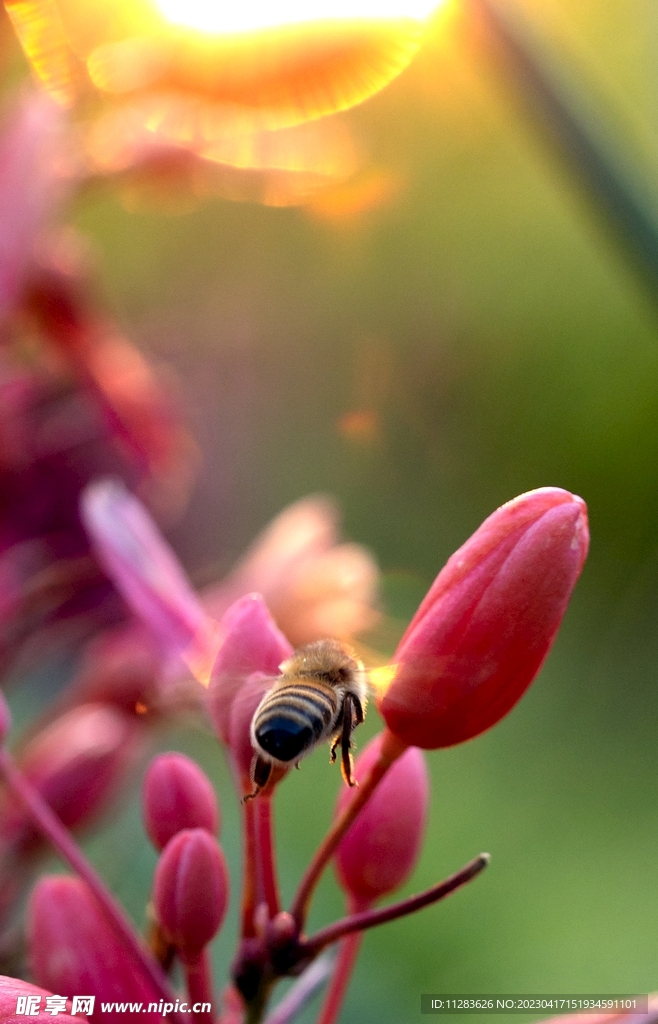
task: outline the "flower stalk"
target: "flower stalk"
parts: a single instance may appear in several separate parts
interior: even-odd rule
[[[279,913],[280,905],[273,836],[272,803],[274,792],[266,792],[247,804],[253,803],[256,829],[256,854],[259,884],[259,896],[266,903],[270,920]]]
[[[209,1003],[214,1009],[215,1003],[213,988],[211,964],[208,949],[204,948],[201,952],[196,955],[184,959],[183,964],[186,986],[190,1001],[193,1005],[197,1003]],[[209,1012],[199,1012],[194,1015],[194,1020],[202,1024],[213,1020],[213,1009]]]
[[[364,931],[408,915],[443,899],[479,875],[490,862],[490,854],[482,853],[448,878],[434,886],[416,895],[387,907],[376,910],[367,910],[350,915],[321,930],[300,944],[300,948],[309,956],[314,956],[327,946],[347,936]]]
[[[378,757],[365,779],[361,782],[353,799],[334,822],[312,859],[301,881],[292,903],[290,912],[301,930],[305,922],[313,893],[323,873],[348,830],[370,798],[389,769],[407,747],[386,730]]]

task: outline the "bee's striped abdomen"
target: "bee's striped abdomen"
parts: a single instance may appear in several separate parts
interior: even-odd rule
[[[311,747],[322,737],[327,735],[338,715],[338,700],[336,691],[331,687],[318,682],[310,683],[295,681],[275,688],[264,700],[259,709],[253,725],[254,735],[260,747],[273,758],[285,763],[294,761]]]

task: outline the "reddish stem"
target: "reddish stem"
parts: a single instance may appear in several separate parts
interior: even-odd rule
[[[187,990],[190,1002],[189,1010],[195,1003],[205,1003],[210,1005],[210,1011],[198,1011],[193,1014],[193,1019],[201,1024],[209,1024],[213,1019],[214,995],[212,981],[212,971],[208,951],[205,947],[196,958],[186,958],[183,962]]]
[[[335,1024],[341,1009],[358,955],[362,939],[362,933],[353,933],[345,938],[341,943],[334,973],[316,1024]]]
[[[244,848],[244,872],[242,892],[241,917],[241,937],[250,938],[255,935],[254,917],[257,904],[258,886],[257,851],[256,801],[250,800],[242,802]]]
[[[118,936],[132,954],[164,1002],[174,1005],[176,998],[163,971],[141,942],[124,912],[58,818],[38,792],[24,776],[7,750],[0,748],[0,771],[8,786],[26,807],[33,820],[63,859],[85,882],[95,897]],[[168,1016],[179,1024],[186,1024],[185,1017],[172,1011]]]
[[[369,799],[379,783],[393,763],[408,748],[386,729],[383,735],[378,758],[372,766],[367,776],[350,802],[333,824],[314,856],[302,879],[292,904],[290,911],[301,931],[305,922],[311,897],[324,870],[346,832]]]
[[[378,910],[368,910],[348,916],[321,930],[300,945],[305,955],[315,956],[326,946],[348,935],[377,926],[407,915],[444,898],[478,875],[490,863],[490,854],[482,853],[449,878],[417,895]]]
[[[256,838],[255,842],[256,852],[258,885],[257,898],[257,903],[266,902],[270,920],[280,911],[280,904],[273,839],[272,822],[272,792],[258,797],[253,801],[254,807]]]

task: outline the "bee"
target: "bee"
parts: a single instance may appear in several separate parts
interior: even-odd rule
[[[249,797],[255,797],[267,783],[274,767],[286,768],[296,764],[320,743],[331,740],[330,761],[335,764],[337,747],[341,746],[341,765],[343,777],[349,786],[355,785],[351,752],[351,735],[356,726],[363,722],[367,705],[367,684],[364,666],[347,647],[335,640],[328,639],[314,642],[300,648],[280,666],[281,675],[276,678],[256,709],[251,724],[251,740],[255,753],[251,776],[256,790]]]

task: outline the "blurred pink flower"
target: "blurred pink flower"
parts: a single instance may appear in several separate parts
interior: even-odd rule
[[[57,719],[27,742],[20,751],[17,759],[22,772],[67,827],[73,829],[91,824],[117,795],[136,763],[137,757],[143,748],[143,730],[138,721],[119,709],[101,704],[85,704],[74,708]],[[6,793],[0,800],[0,830],[2,849],[20,858],[43,841],[24,807]]]
[[[193,591],[182,567],[143,506],[118,482],[105,480],[89,485],[82,498],[82,515],[93,544],[108,572],[135,614],[156,637],[164,654],[180,656],[204,684],[212,677],[211,711],[222,739],[228,740],[230,702],[245,676],[257,670],[276,674],[280,664],[293,649],[274,623],[261,593],[245,594],[244,587],[261,585],[297,637],[311,632],[313,637],[341,634],[371,625],[376,617],[371,605],[378,573],[370,556],[357,545],[336,545],[335,517],[326,501],[314,498],[299,502],[281,514],[225,584],[218,585],[203,601]]]
[[[119,938],[85,883],[81,879],[68,876],[47,876],[40,879],[31,896],[28,911],[28,935],[31,970],[36,981],[55,992],[96,995],[96,1005],[92,1019],[108,1024],[119,1024],[126,1019],[124,1011],[100,1011],[99,1001],[160,1002],[160,995]],[[153,1024],[161,1020],[162,1013],[140,1013],[140,1019]]]
[[[81,498],[81,516],[101,563],[131,608],[151,627],[165,651],[182,654],[196,644],[212,643],[212,625],[180,564],[142,504],[132,496],[120,481],[107,479],[88,485]]]
[[[70,130],[67,126],[62,107],[43,91],[32,87],[16,100],[0,134],[0,321],[14,310],[22,297],[30,275],[37,248],[54,219],[70,188],[74,171],[74,152]]]
[[[29,366],[17,346],[0,352],[0,657],[9,660],[29,644],[36,655],[41,641],[68,623],[68,635],[88,631],[92,623],[117,619],[122,611],[118,600],[91,554],[88,540],[79,518],[78,503],[81,490],[95,475],[113,473],[130,481],[133,486],[172,485],[186,446],[185,436],[170,411],[165,415],[166,400],[142,361],[140,374],[150,379],[149,387],[137,397],[131,390],[135,377],[124,379],[120,397],[116,385],[105,391],[90,380],[86,366],[59,354],[54,360],[44,347]],[[129,405],[136,415],[123,415]],[[159,438],[155,447],[150,444],[150,436]]]
[[[51,1013],[46,1012],[46,1000],[52,994],[41,987],[10,977],[0,976],[0,1024],[25,1024],[26,1012],[16,1013],[18,1000],[37,996],[36,1006],[37,1010],[36,1014],[30,1014],[29,1019],[35,1021],[52,1021],[53,1017]],[[65,1024],[73,1024],[80,1021],[80,1017],[72,1017],[67,1013],[57,1013],[57,1020]],[[68,1001],[67,1006],[70,1010],[70,1005]]]
[[[322,637],[349,639],[373,627],[377,623],[378,568],[371,554],[362,545],[339,542],[339,515],[334,503],[328,496],[312,495],[295,502],[278,515],[253,543],[227,578],[204,592],[204,603],[208,612],[218,619],[232,602],[245,593],[256,592],[261,594],[274,620],[295,648]]]

